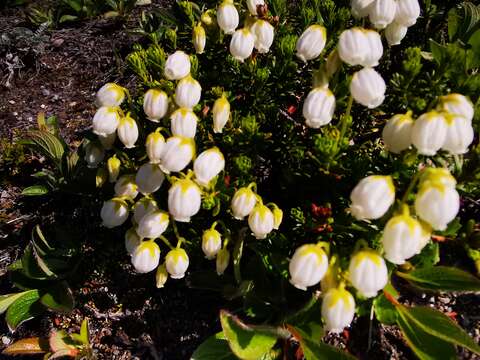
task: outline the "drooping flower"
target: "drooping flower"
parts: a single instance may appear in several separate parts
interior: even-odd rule
[[[178,172],[183,170],[192,160],[195,154],[195,143],[193,139],[184,137],[177,136],[173,136],[168,138],[165,144],[160,165],[163,171],[167,173],[174,172]]]
[[[180,108],[173,112],[170,118],[171,120],[171,130],[173,135],[188,138],[194,138],[196,133],[198,119],[196,115],[190,110],[186,108]]]
[[[265,205],[258,203],[249,214],[248,222],[250,229],[256,238],[257,239],[265,239],[269,233],[273,230],[275,222],[273,212]]]
[[[97,104],[101,107],[113,107],[120,106],[123,101],[124,101],[125,97],[125,89],[122,87],[114,83],[107,83],[101,87],[98,91],[96,95]]]
[[[318,87],[310,91],[303,105],[303,115],[306,120],[307,127],[318,128],[327,124],[330,123],[333,117],[335,109],[335,97],[331,91],[328,88]]]
[[[301,60],[305,62],[312,60],[316,58],[320,55],[324,48],[327,40],[327,35],[325,27],[316,24],[308,27],[302,34],[297,41],[296,46],[296,56]]]
[[[114,198],[104,202],[101,210],[100,214],[102,221],[102,225],[108,228],[116,227],[121,225],[128,219],[129,211],[127,203],[123,199]]]
[[[464,117],[470,121],[473,119],[474,113],[474,108],[472,103],[469,98],[463,95],[455,93],[452,93],[447,95],[440,97],[438,107],[437,105],[437,110],[447,112],[454,115],[459,115]]]
[[[133,255],[133,254],[135,250],[142,241],[142,239],[137,235],[136,230],[136,229],[132,227],[125,233],[125,248],[127,252],[130,256]]]
[[[212,111],[213,117],[213,127],[215,133],[221,133],[228,120],[230,116],[230,104],[224,95],[215,101]]]
[[[232,199],[231,208],[234,218],[242,221],[245,217],[251,213],[257,202],[257,198],[255,193],[248,187],[243,187],[236,191]]]
[[[396,3],[397,3],[395,17],[395,22],[404,26],[409,27],[415,24],[417,20],[420,15],[420,5],[418,0],[397,0]]]
[[[390,46],[399,45],[403,39],[406,35],[408,30],[408,28],[394,21],[386,27],[385,32],[385,36],[389,45]]]
[[[383,130],[382,134],[382,138],[385,144],[387,149],[391,152],[395,153],[399,153],[409,148],[412,142],[411,138],[412,134],[412,130],[414,122],[411,116],[411,112],[404,114],[398,114],[393,116],[386,124]]]
[[[189,259],[187,254],[184,249],[180,248],[176,248],[169,251],[166,257],[165,264],[167,272],[170,274],[171,278],[176,279],[180,279],[184,277],[189,265]]]
[[[189,56],[182,51],[178,50],[170,55],[167,59],[165,65],[164,73],[166,78],[170,80],[179,80],[189,75],[191,67]]]
[[[382,290],[386,285],[388,281],[388,271],[384,259],[376,252],[370,249],[366,249],[358,252],[351,257],[349,268],[349,279],[352,284],[362,296],[369,298],[377,295],[378,291]]]
[[[160,210],[156,210],[151,212],[144,215],[139,222],[136,231],[139,237],[143,238],[154,239],[160,237],[165,231],[168,227],[169,223],[169,217],[167,213]]]
[[[351,3],[351,7],[352,15],[356,18],[362,18],[368,16],[371,6],[375,0],[352,0]]]
[[[169,212],[176,221],[181,222],[189,222],[191,217],[199,212],[201,204],[201,191],[197,184],[188,178],[176,180],[168,191],[168,206]]]
[[[352,214],[357,220],[371,219],[377,219],[383,216],[388,210],[395,200],[395,189],[391,176],[385,176],[373,175],[362,179],[354,188],[350,196],[352,202],[350,208]]]
[[[357,102],[371,109],[377,107],[382,104],[385,97],[386,85],[381,75],[371,68],[364,68],[353,75],[350,86],[350,90],[353,97]]]
[[[397,8],[397,4],[395,0],[375,0],[372,4],[369,10],[369,19],[376,29],[383,29],[387,27],[391,23],[392,23],[395,18]]]
[[[441,148],[453,154],[463,154],[468,152],[468,148],[474,139],[474,130],[470,120],[462,116],[456,115],[446,115],[445,118],[447,126],[445,140]]]
[[[138,127],[136,122],[128,113],[126,116],[120,119],[119,124],[117,130],[118,137],[123,144],[124,144],[126,148],[132,148],[134,147],[139,135]]]
[[[142,241],[136,248],[133,253],[131,259],[132,264],[134,267],[136,272],[141,273],[147,273],[153,271],[158,266],[160,257],[160,249],[158,245],[153,241]]]
[[[239,22],[239,16],[238,12],[233,3],[233,0],[225,0],[219,6],[217,10],[217,22],[220,28],[227,34],[233,34],[238,26]]]
[[[317,244],[306,244],[297,248],[290,261],[289,265],[290,283],[299,289],[304,290],[319,283],[326,274],[328,267],[328,258],[322,247]]]
[[[137,185],[135,181],[135,176],[133,175],[124,175],[119,178],[115,184],[114,188],[115,194],[117,197],[121,197],[125,196],[130,198],[133,199],[138,195],[138,189]]]
[[[222,240],[221,235],[214,227],[204,231],[202,237],[202,249],[207,259],[211,259],[215,258],[218,253],[221,249],[222,245]]]
[[[445,118],[442,114],[435,111],[431,111],[420,116],[415,122],[412,129],[412,143],[417,149],[418,153],[429,156],[435,155],[442,147],[445,141],[447,130],[447,124]]]
[[[376,31],[372,30],[365,30],[364,33],[368,44],[368,48],[364,58],[360,65],[367,67],[374,67],[378,65],[380,60],[383,55],[383,46],[380,34]]]
[[[139,224],[142,218],[146,215],[150,213],[158,210],[158,206],[155,200],[149,197],[143,197],[135,203],[134,208],[133,206],[134,211],[133,216],[133,220],[134,224]]]
[[[120,109],[117,107],[100,107],[95,114],[93,118],[93,132],[98,135],[104,137],[113,133],[117,130],[121,118],[120,115]]]
[[[334,333],[339,333],[343,331],[345,327],[350,326],[355,313],[355,302],[353,296],[342,286],[338,288],[332,288],[328,290],[323,298],[321,311],[325,324],[325,330]]]
[[[258,51],[260,53],[266,53],[269,51],[274,39],[274,29],[272,25],[268,22],[264,20],[257,20],[250,29],[253,34],[255,38],[254,46]]]
[[[340,35],[337,48],[340,59],[344,62],[348,64],[353,66],[357,65],[361,65],[365,61],[369,47],[368,40],[366,35],[366,31],[362,28],[355,27],[350,29],[344,30]]]
[[[248,28],[244,28],[242,29],[236,30],[232,36],[230,44],[230,52],[233,57],[241,62],[242,62],[251,55],[254,48],[255,37]]]
[[[220,172],[224,170],[225,164],[225,160],[223,155],[216,146],[201,153],[194,162],[194,168],[195,180],[199,185],[204,186],[208,186],[211,180],[217,176]]]
[[[147,137],[146,142],[146,152],[151,164],[158,164],[161,160],[165,144],[165,139],[160,132],[160,127],[154,132],[150,133]]]
[[[187,76],[179,81],[176,88],[175,95],[175,101],[177,105],[181,108],[191,109],[200,102],[201,94],[201,87],[198,81],[194,79],[190,76]]]
[[[89,142],[85,147],[85,154],[84,159],[86,162],[88,167],[91,168],[96,168],[103,160],[105,156],[105,153],[104,148],[94,142]]]
[[[165,178],[165,175],[157,164],[146,163],[139,168],[136,175],[135,180],[139,191],[143,194],[150,194],[156,192],[161,186]]]
[[[150,121],[157,122],[165,116],[168,110],[168,96],[164,91],[156,89],[149,89],[144,96],[143,108],[145,114]]]

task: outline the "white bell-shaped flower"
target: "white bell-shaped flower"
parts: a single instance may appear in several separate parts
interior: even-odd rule
[[[199,185],[207,187],[210,181],[214,178],[222,171],[224,170],[225,164],[225,160],[223,155],[217,147],[214,147],[203,152],[198,156],[194,162],[194,167],[195,180]]]
[[[127,203],[121,199],[114,198],[104,202],[101,210],[100,214],[102,221],[102,225],[108,228],[113,228],[121,225],[128,219],[129,211]]]
[[[257,8],[260,4],[260,6],[264,6],[265,5],[265,1],[263,0],[247,0],[247,6],[249,11],[251,15],[255,16],[259,15],[257,13]]]
[[[232,199],[231,208],[233,215],[235,219],[242,220],[251,213],[257,202],[257,198],[256,194],[252,191],[250,187],[243,187],[236,191]]]
[[[436,168],[430,167],[424,169],[421,175],[420,179],[419,188],[429,182],[440,183],[445,186],[455,188],[457,183],[456,179],[452,176],[448,169],[444,168]]]
[[[382,104],[385,97],[386,85],[381,75],[371,68],[364,68],[353,75],[350,86],[350,90],[353,97],[357,102],[371,109],[377,107]]]
[[[448,95],[440,97],[439,102],[437,109],[440,111],[444,111],[454,115],[459,115],[464,117],[470,121],[473,119],[474,113],[474,108],[472,103],[469,98],[463,95],[454,93]]]
[[[473,127],[470,121],[466,118],[462,116],[454,115],[450,115],[448,113],[445,117],[447,126],[446,136],[442,149],[446,150],[453,154],[463,154],[468,152],[468,148],[473,141],[474,137],[474,132]]]
[[[214,103],[212,111],[213,121],[213,128],[215,133],[222,133],[223,129],[230,117],[230,104],[224,95],[217,99]]]
[[[361,18],[368,16],[371,6],[375,0],[351,0],[351,11],[353,16],[358,19]]]
[[[189,259],[187,254],[184,249],[180,248],[176,248],[169,251],[166,256],[165,263],[166,269],[170,275],[174,279],[180,279],[184,277],[189,265]]]
[[[142,241],[136,248],[133,253],[131,259],[132,264],[134,267],[136,272],[141,273],[147,273],[152,271],[158,267],[160,258],[160,249],[158,245],[153,241]]]
[[[136,230],[135,228],[130,228],[125,234],[125,248],[127,252],[130,256],[134,253],[135,249],[139,246],[142,241],[142,239],[137,235]]]
[[[168,274],[165,263],[160,265],[159,265],[156,272],[156,278],[155,276],[156,282],[156,287],[159,288],[163,288],[168,279]]]
[[[324,48],[327,40],[326,28],[320,25],[315,24],[308,27],[302,34],[298,39],[296,43],[296,56],[301,60],[305,62],[312,60],[316,58],[320,55]]]
[[[436,154],[438,150],[440,150],[445,141],[447,132],[447,123],[444,116],[442,114],[435,111],[431,111],[420,116],[415,122],[412,129],[412,143],[417,149],[418,153],[423,155],[432,156]]]
[[[121,118],[120,113],[120,109],[117,107],[107,107],[105,106],[98,109],[93,118],[93,132],[100,136],[105,136],[114,133],[117,129]]]
[[[137,124],[135,120],[128,113],[127,116],[120,119],[119,124],[117,130],[118,137],[123,144],[124,144],[126,148],[133,148],[138,138],[139,133]]]
[[[146,215],[153,212],[158,210],[158,206],[155,200],[149,197],[143,197],[135,203],[134,208],[133,218],[132,219],[134,224],[139,224],[142,218]]]
[[[326,274],[328,267],[328,258],[322,247],[317,244],[305,244],[296,249],[289,263],[290,283],[299,289],[304,290],[319,283]]]
[[[230,253],[228,249],[224,247],[218,252],[216,260],[216,271],[218,276],[223,275],[229,264],[230,258]]]
[[[177,136],[173,136],[168,138],[165,144],[162,156],[162,160],[160,165],[163,171],[167,173],[174,172],[178,172],[183,170],[190,162],[193,158],[195,154],[195,143],[193,139],[184,137]]]
[[[123,101],[124,101],[125,97],[125,92],[124,88],[114,83],[107,83],[100,88],[96,94],[96,98],[98,106],[103,107],[113,107],[120,106]]]
[[[185,178],[176,181],[170,188],[168,192],[168,206],[169,212],[176,221],[181,222],[190,222],[190,218],[196,214],[197,214],[200,209],[201,203],[201,191],[197,184],[195,184],[192,180]]]
[[[395,22],[396,22],[406,27],[409,27],[415,24],[417,20],[420,15],[420,5],[418,0],[396,0],[397,5],[396,7]]]
[[[343,331],[345,327],[350,326],[355,313],[355,303],[354,298],[351,293],[346,290],[343,285],[342,287],[329,289],[323,297],[321,311],[323,320],[325,321],[325,330],[334,333],[339,333]]]
[[[411,116],[411,112],[404,114],[399,114],[395,115],[387,121],[382,133],[382,138],[384,142],[386,147],[389,151],[397,154],[409,148],[412,142],[411,138],[412,130],[414,122]]]
[[[395,0],[375,0],[372,4],[369,10],[369,19],[375,28],[379,29],[383,29],[387,27],[395,18],[397,8],[397,4]]]
[[[111,156],[107,161],[107,168],[109,175],[109,181],[113,183],[117,180],[119,175],[121,166],[121,162],[116,156],[116,155]]]
[[[274,35],[274,27],[268,22],[264,20],[257,20],[250,29],[253,34],[255,38],[254,46],[258,51],[260,53],[267,53],[273,43]]]
[[[372,30],[365,30],[364,33],[367,39],[368,45],[368,49],[362,62],[361,61],[361,65],[365,67],[374,67],[378,65],[381,58],[383,54],[383,46],[380,34],[376,31]]]
[[[216,257],[216,256],[222,247],[222,240],[221,235],[215,228],[211,228],[204,231],[202,237],[202,250],[206,258],[210,260]]]
[[[150,194],[156,192],[161,186],[164,180],[165,176],[160,167],[156,164],[146,163],[139,168],[136,175],[135,180],[139,191],[143,194]]]
[[[196,52],[198,54],[203,54],[205,48],[206,42],[206,33],[204,27],[199,23],[193,28],[192,39],[193,44]]]
[[[266,206],[260,203],[258,203],[249,214],[248,222],[250,229],[254,235],[256,239],[265,239],[269,233],[273,230],[275,222],[273,212]]]
[[[351,258],[348,271],[349,271],[349,280],[361,296],[368,298],[375,297],[379,291],[383,289],[388,282],[388,271],[384,259],[376,252],[370,249],[366,249],[358,252]]]
[[[306,120],[307,127],[318,128],[327,124],[330,123],[333,117],[335,109],[335,97],[331,91],[328,88],[318,87],[310,91],[303,105],[303,115]]]
[[[199,103],[201,96],[201,87],[198,81],[197,81],[190,76],[187,76],[178,82],[175,93],[175,101],[178,106],[182,108],[192,109],[193,107]]]
[[[115,194],[118,197],[126,196],[132,199],[136,199],[135,198],[138,194],[138,187],[135,181],[135,176],[133,175],[124,175],[119,178],[115,184],[114,188]]]
[[[415,200],[415,210],[417,215],[434,229],[442,231],[446,229],[448,224],[455,219],[460,207],[460,198],[458,193],[454,187],[447,186],[439,182],[431,181],[426,181],[421,186]]]
[[[164,91],[156,89],[149,89],[144,96],[143,106],[144,112],[148,120],[155,122],[157,122],[165,116],[168,110],[169,105],[168,96]]]
[[[139,222],[136,230],[139,237],[143,238],[154,239],[160,237],[165,231],[168,227],[169,223],[169,215],[165,212],[160,210],[156,210],[149,213],[143,216]]]
[[[99,135],[97,136],[104,149],[109,150],[113,148],[113,145],[115,142],[117,136],[115,131],[113,133],[105,135]]]
[[[344,62],[348,64],[353,66],[362,64],[365,62],[369,48],[369,42],[366,33],[367,33],[365,29],[357,27],[353,27],[355,28],[348,29],[342,32],[339,38],[338,44],[337,48],[340,59]]]
[[[388,176],[373,175],[362,179],[355,187],[351,193],[350,198],[352,202],[350,208],[351,214],[358,220],[362,220],[367,219],[372,220],[380,218],[386,213],[395,200],[395,189],[392,178]]]
[[[180,108],[173,112],[170,118],[171,120],[171,130],[173,135],[183,137],[190,138],[194,138],[196,133],[198,119],[194,112],[187,108]]]
[[[389,45],[390,46],[399,45],[403,39],[406,35],[407,34],[408,28],[394,21],[386,27],[385,32],[385,36]]]
[[[382,242],[385,253],[385,258],[392,263],[399,265],[404,263],[404,262],[418,253],[418,251],[422,246],[424,235],[423,229],[419,221],[410,216],[408,211],[408,207],[405,206],[404,212],[391,218],[387,223],[384,229],[382,237]]]
[[[170,80],[179,80],[185,77],[190,74],[191,66],[190,60],[188,55],[182,51],[178,50],[170,55],[167,59],[165,64],[164,73],[166,78]]]
[[[233,34],[237,28],[239,23],[239,16],[238,12],[233,3],[233,0],[226,0],[221,4],[220,4],[217,10],[217,22],[221,30],[222,30],[227,34]]]
[[[85,147],[85,154],[84,159],[86,162],[88,167],[91,168],[97,168],[98,165],[103,161],[105,156],[105,152],[102,146],[99,145],[94,142],[89,142]]]
[[[160,132],[160,128],[154,132],[150,133],[147,137],[146,142],[146,152],[151,164],[156,164],[160,163],[165,145],[165,139]]]
[[[255,38],[251,31],[247,28],[243,28],[235,31],[231,39],[230,46],[230,52],[233,57],[241,62],[242,62],[251,55],[254,47]]]

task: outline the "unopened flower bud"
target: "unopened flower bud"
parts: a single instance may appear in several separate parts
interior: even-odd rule
[[[106,106],[109,107],[113,107],[120,106],[124,100],[125,96],[125,92],[124,88],[114,83],[107,83],[99,89],[96,95],[97,103],[100,107]]]
[[[193,139],[184,137],[177,136],[173,136],[168,138],[165,144],[162,156],[162,160],[160,165],[163,171],[167,173],[174,172],[178,172],[183,170],[190,162],[193,158],[195,154],[195,143]]]
[[[386,124],[383,130],[382,135],[383,140],[387,149],[391,152],[395,153],[399,153],[409,148],[411,144],[411,138],[412,130],[414,122],[411,116],[410,112],[406,114],[399,114],[392,117]]]
[[[335,109],[335,97],[331,91],[328,88],[318,87],[310,91],[304,103],[302,112],[308,126],[312,128],[318,128],[327,124],[330,123],[333,117]]]
[[[447,132],[447,123],[443,115],[435,111],[431,111],[420,116],[415,122],[412,129],[412,143],[417,149],[418,153],[429,156],[435,155],[441,148],[444,144]]]
[[[105,184],[108,179],[108,172],[105,168],[101,167],[100,166],[97,170],[97,171],[95,179],[96,187],[99,188],[103,186]]]
[[[203,54],[205,48],[206,42],[206,34],[205,30],[201,24],[202,23],[199,23],[193,28],[192,41],[195,48],[196,53],[199,54]]]
[[[227,34],[233,34],[238,26],[239,22],[239,15],[237,10],[233,4],[233,0],[226,0],[217,8],[217,22],[220,28]]]
[[[191,67],[189,56],[182,51],[179,50],[167,57],[165,65],[164,73],[166,78],[170,80],[179,80],[189,75]]]
[[[382,104],[385,97],[386,85],[381,75],[371,68],[364,68],[353,75],[350,86],[350,90],[353,97],[357,102],[371,109],[377,107]]]
[[[327,35],[325,27],[316,24],[308,27],[302,34],[297,41],[296,46],[296,54],[299,59],[305,62],[316,58],[320,55],[324,48],[327,40]]]
[[[395,200],[395,188],[391,176],[385,176],[373,175],[362,179],[354,188],[350,196],[352,202],[350,208],[352,215],[358,220],[370,219],[371,220],[381,218],[388,210]]]
[[[296,249],[289,263],[290,283],[299,289],[304,290],[311,286],[318,284],[326,274],[328,267],[328,258],[322,247],[317,244],[305,244]]]
[[[153,271],[158,266],[160,257],[160,249],[158,245],[153,241],[143,241],[137,246],[132,255],[131,260],[136,272],[141,273],[147,273]]]
[[[168,206],[169,212],[176,221],[183,222],[190,222],[190,218],[196,214],[197,214],[200,209],[201,203],[201,189],[191,180],[187,178],[178,180],[171,186],[168,192]]]
[[[116,227],[121,225],[128,219],[129,211],[127,203],[125,201],[115,198],[104,202],[101,210],[100,214],[102,221],[102,225],[108,228]]]
[[[121,197],[125,196],[130,198],[133,199],[138,195],[138,189],[137,185],[135,181],[135,176],[131,175],[122,175],[117,181],[114,187],[114,190],[117,197]]]
[[[167,94],[163,91],[156,89],[149,89],[144,96],[143,108],[146,116],[150,121],[157,122],[165,116],[168,110],[168,98]]]
[[[225,247],[224,247],[218,252],[216,260],[216,271],[219,276],[223,274],[228,266],[230,259],[230,254],[229,250]]]
[[[221,235],[216,229],[213,228],[203,231],[202,240],[202,249],[204,253],[206,258],[210,260],[214,258],[220,250],[222,246],[222,242]]]
[[[349,279],[352,284],[357,290],[361,296],[368,298],[376,296],[378,292],[384,288],[388,281],[388,271],[384,259],[376,252],[370,249],[358,251],[351,259],[349,267]]]
[[[133,148],[138,138],[139,133],[137,124],[133,118],[128,113],[127,116],[120,119],[119,124],[117,130],[118,137],[123,144],[124,144],[126,148]]]
[[[282,222],[283,218],[283,211],[279,208],[276,206],[275,206],[272,211],[273,212],[274,220],[274,226],[273,228],[277,231]]]
[[[201,96],[201,87],[198,81],[194,79],[190,76],[187,76],[179,81],[176,88],[175,97],[175,101],[178,106],[182,108],[192,109],[196,105],[199,103]]]
[[[157,210],[151,212],[144,215],[139,222],[136,230],[139,237],[143,238],[154,239],[160,237],[165,231],[168,227],[169,223],[169,217],[167,213],[161,210]]]
[[[168,279],[168,274],[165,263],[160,265],[159,265],[156,272],[156,287],[159,288],[163,288],[165,284]]]
[[[220,172],[224,170],[225,164],[225,160],[223,155],[217,147],[215,147],[205,151],[200,154],[194,162],[194,166],[195,180],[199,185],[204,186],[208,186],[211,180],[217,176]]]
[[[249,215],[251,213],[257,202],[256,194],[248,187],[243,187],[236,191],[233,197],[231,205],[232,212],[234,217],[239,220],[243,220],[245,216]]]
[[[345,327],[350,326],[355,313],[355,302],[352,294],[343,288],[343,287],[329,289],[323,298],[321,311],[325,324],[325,330],[334,333],[339,333],[343,331]]]
[[[116,156],[116,155],[111,156],[107,161],[107,166],[109,177],[109,181],[113,183],[114,182],[116,182],[120,172],[121,162]]]
[[[254,47],[255,38],[248,28],[245,28],[235,31],[231,39],[230,46],[230,52],[233,57],[241,62],[242,62],[251,55]]]
[[[186,108],[180,108],[173,112],[170,118],[171,120],[171,131],[174,136],[179,136],[189,138],[193,138],[195,137],[198,119],[196,115],[190,110]]]
[[[139,191],[143,194],[150,194],[156,192],[161,186],[165,178],[165,175],[157,164],[145,163],[147,164],[142,165],[137,172],[135,179]]]
[[[146,143],[146,152],[151,164],[156,164],[160,163],[164,148],[165,144],[165,139],[161,133],[160,134],[160,129],[155,130],[157,131],[151,133],[147,136]]]
[[[184,249],[176,248],[177,249],[170,250],[166,256],[165,265],[166,265],[166,269],[170,275],[174,279],[179,279],[183,278],[188,268],[189,264],[189,259],[187,254]]]
[[[117,129],[121,118],[119,113],[120,109],[117,107],[100,107],[95,114],[93,118],[93,132],[98,135],[105,136],[114,133]]]
[[[213,116],[213,125],[215,133],[221,133],[228,120],[230,116],[230,104],[225,96],[222,96],[215,101],[212,112]]]

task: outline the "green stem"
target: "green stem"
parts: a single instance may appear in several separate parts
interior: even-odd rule
[[[241,275],[241,270],[240,265],[241,259],[243,252],[244,241],[246,233],[248,229],[247,227],[243,227],[243,228],[239,230],[237,240],[236,240],[233,252],[233,257],[234,273],[235,279],[238,284],[240,284],[242,280]]]
[[[332,159],[336,157],[339,151],[339,144],[344,141],[343,140],[347,131],[347,129],[351,112],[353,104],[353,97],[351,94],[348,99],[347,106],[345,113],[341,116],[340,125],[340,133],[338,138],[333,147],[332,154]]]
[[[175,235],[178,240],[182,239],[181,238],[181,235],[180,237],[179,233],[175,220],[172,220],[172,224],[174,232]]]
[[[160,235],[159,239],[163,241],[169,248],[173,250],[174,248],[166,237],[162,235]]]
[[[399,205],[400,212],[401,210],[402,212],[403,205],[407,203],[408,197],[413,190],[419,180],[423,170],[420,170],[419,172],[418,170],[412,179],[406,191],[403,196]]]

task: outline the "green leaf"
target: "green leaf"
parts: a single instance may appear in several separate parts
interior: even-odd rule
[[[270,350],[277,341],[277,337],[273,336],[272,334],[257,330],[243,323],[237,318],[226,311],[222,310],[220,314],[220,319],[224,335],[228,341],[230,347],[234,354],[243,360],[255,360],[260,358]]]
[[[49,193],[49,189],[46,186],[42,185],[34,185],[23,189],[21,195],[28,196],[41,196],[46,194]]]
[[[8,346],[2,353],[3,354],[12,356],[17,355],[25,355],[40,354],[45,353],[49,351],[49,346],[48,342],[44,339],[37,337],[33,337],[31,338],[27,338],[19,340]]]
[[[12,304],[10,306],[7,311],[6,316],[6,321],[8,326],[11,331],[13,331],[23,322],[28,320],[41,313],[44,309],[38,301],[40,299],[40,295],[38,290],[31,290],[27,291]]]
[[[90,343],[89,336],[90,331],[89,330],[89,325],[88,318],[85,318],[82,322],[80,332],[80,337],[83,344],[87,345]]]
[[[71,15],[65,14],[67,15],[62,15],[59,20],[59,23],[72,22],[78,20],[78,17],[73,15]]]
[[[22,271],[24,275],[31,279],[44,280],[48,279],[51,276],[48,274],[50,273],[49,269],[47,274],[39,264],[35,255],[32,248],[32,245],[28,245],[25,249],[21,259],[22,263]]]
[[[391,325],[396,323],[398,312],[394,305],[386,298],[384,294],[381,294],[374,299],[373,303],[375,315],[378,321],[384,324]]]
[[[439,291],[455,291],[459,292],[466,291],[480,291],[480,279],[469,273],[453,267],[439,266],[414,270],[408,273],[397,272],[397,275],[405,279],[415,286],[426,290]]]
[[[432,360],[443,359],[447,360],[452,359],[456,359],[456,351],[453,345],[427,333],[414,322],[407,317],[400,315],[397,319],[397,323],[403,334],[407,343],[420,360]]]
[[[31,141],[32,146],[39,151],[45,156],[49,158],[54,162],[58,169],[61,169],[61,163],[65,150],[64,146],[60,140],[55,136],[48,131],[33,130],[28,132],[27,137],[29,141]]]
[[[430,49],[434,60],[440,65],[442,65],[444,58],[446,54],[446,47],[438,43],[432,39],[430,39]]]
[[[342,350],[336,348],[321,341],[314,341],[307,338],[303,338],[299,341],[301,346],[306,360],[351,360],[356,358]]]
[[[237,358],[232,352],[225,337],[222,331],[210,337],[199,346],[192,355],[191,360],[236,360]]]
[[[401,316],[405,319],[407,318],[414,323],[424,331],[429,334],[450,343],[465,347],[475,353],[480,354],[480,346],[460,327],[452,320],[441,312],[428,307],[406,307],[399,304],[397,308],[399,311]]]
[[[2,295],[0,297],[0,314],[4,313],[11,304],[16,301],[19,297],[23,296],[26,292],[19,292],[21,293],[17,293]]]
[[[74,307],[74,299],[73,294],[66,282],[61,282],[47,289],[45,293],[41,296],[40,301],[46,307],[55,311],[62,312],[70,312]]]
[[[298,329],[302,331],[303,336],[313,339],[319,339],[323,337],[324,331],[320,321],[321,317],[321,303],[316,296],[312,296],[312,297],[308,303],[296,313],[286,319],[286,322],[291,325],[298,330]]]

